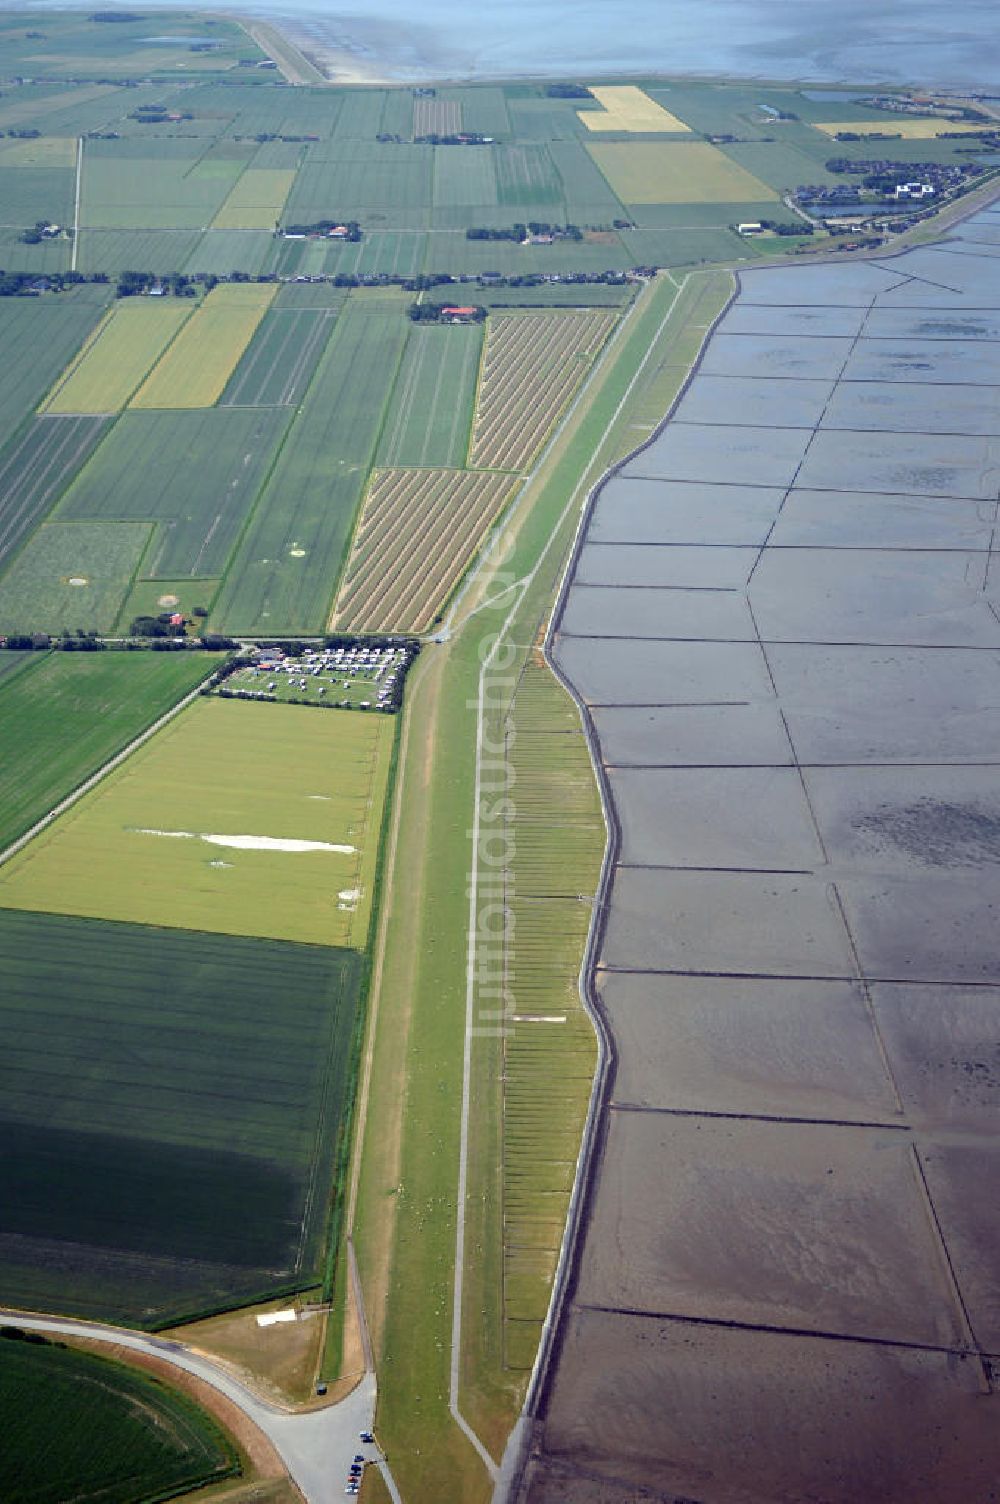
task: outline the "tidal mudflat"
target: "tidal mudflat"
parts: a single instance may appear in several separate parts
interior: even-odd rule
[[[649,1497],[712,1504],[965,1504],[994,1497],[1000,1472],[1000,944],[1000,563],[996,560],[1000,454],[1000,207],[981,211],[937,245],[873,263],[748,271],[669,423],[606,484],[594,504],[556,628],[554,658],[584,704],[616,827],[616,854],[592,986],[616,1053],[587,1211],[522,1495],[531,1504],[569,1497],[592,1504]]]

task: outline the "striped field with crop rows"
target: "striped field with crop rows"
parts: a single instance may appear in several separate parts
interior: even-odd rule
[[[469,463],[477,468],[519,471],[527,468],[605,341],[616,319],[612,312],[598,311],[495,314],[489,319]]]
[[[388,628],[425,631],[464,572],[480,539],[507,499],[514,483],[512,476],[442,469],[389,469],[376,471],[363,509],[330,626],[374,631]]]

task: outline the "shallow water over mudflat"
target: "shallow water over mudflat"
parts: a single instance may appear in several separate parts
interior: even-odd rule
[[[585,704],[620,836],[593,986],[614,1039],[618,1061],[571,1295],[522,1498],[615,1504],[627,1494],[731,1504],[898,1504],[918,1498],[953,1504],[989,1498],[1000,1470],[1000,1433],[991,1355],[1000,1349],[1000,946],[1000,568],[996,556],[1000,470],[1000,210],[983,211],[934,247],[872,264],[748,271],[670,423],[602,489],[590,518],[555,636],[555,659]]]

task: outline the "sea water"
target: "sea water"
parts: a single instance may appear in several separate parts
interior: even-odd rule
[[[327,0],[256,0],[230,10],[303,22],[317,42],[374,78],[404,81],[450,77],[479,79],[588,74],[681,74],[832,82],[929,84],[1000,91],[1000,33],[996,0],[758,0],[501,0],[489,5],[470,5],[464,0],[353,0],[340,6]],[[67,9],[67,0],[53,0],[54,8]],[[175,8],[190,9],[189,0],[179,0]]]
[[[727,0],[499,0],[493,5],[470,6],[455,0],[355,0],[345,15],[326,0],[274,0],[273,13],[300,17],[329,44],[388,79],[458,76],[482,79],[528,75],[632,73],[699,74],[827,82],[930,83],[1000,91],[1000,31],[995,0],[878,0]]]

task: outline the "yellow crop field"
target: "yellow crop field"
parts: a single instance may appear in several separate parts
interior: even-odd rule
[[[950,120],[942,117],[915,117],[888,113],[880,119],[848,122],[815,123],[814,128],[831,137],[844,132],[859,135],[873,135],[898,136],[908,140],[932,139],[944,132],[955,133],[968,133],[982,130],[989,122],[976,123]]]
[[[602,111],[577,110],[578,117],[591,132],[671,133],[689,133],[689,127],[653,100],[641,89],[635,86],[591,86],[589,90],[602,107]]]
[[[426,630],[464,572],[484,534],[509,497],[516,481],[511,475],[443,469],[388,469],[375,472],[362,512],[331,622],[332,630],[344,625],[359,630]]]
[[[53,136],[30,139],[5,139],[0,142],[0,166],[7,167],[25,166],[62,167],[74,168],[76,162],[77,150],[77,140],[73,137],[57,137]]]
[[[678,143],[608,143],[588,144],[587,149],[615,193],[623,202],[632,204],[713,203],[760,203],[778,200],[778,193],[713,146],[702,142]]]
[[[143,297],[120,300],[100,324],[53,389],[41,410],[53,413],[97,414],[117,411],[125,405],[149,371],[191,315],[191,303],[166,298],[152,299]]]
[[[240,284],[222,284],[213,289],[154,368],[133,399],[132,407],[159,409],[199,408],[212,406],[219,397],[277,290],[276,285]]]
[[[615,314],[606,311],[494,314],[488,321],[471,442],[470,464],[478,468],[514,471],[527,469],[615,324]]]
[[[366,942],[396,718],[381,714],[212,698],[200,698],[0,870],[0,906],[189,929],[362,948]]]
[[[237,181],[212,222],[211,229],[271,229],[279,217],[296,175],[294,169],[247,169]]]

